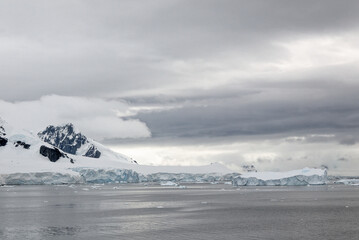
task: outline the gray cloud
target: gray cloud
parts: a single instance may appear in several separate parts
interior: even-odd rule
[[[36,99],[46,94],[77,95],[85,96],[89,94],[100,97],[127,95],[131,91],[149,91],[158,94],[169,89],[178,88],[178,80],[183,87],[189,89],[194,81],[206,83],[201,77],[191,73],[193,77],[189,77],[183,72],[178,73],[178,63],[190,61],[194,59],[204,62],[227,59],[229,55],[234,54],[241,69],[249,63],[278,60],[289,57],[287,50],[273,43],[314,36],[320,34],[337,36],[337,34],[358,29],[358,5],[356,1],[313,1],[297,2],[276,1],[160,1],[147,2],[119,1],[109,1],[105,4],[99,1],[63,1],[59,3],[50,3],[46,1],[32,1],[31,4],[20,1],[2,1],[0,9],[0,23],[1,55],[0,62],[3,67],[0,77],[4,88],[19,92],[16,96],[8,91],[0,91],[2,98],[9,100]],[[220,83],[222,79],[215,78]],[[201,71],[210,70],[206,68]]]
[[[340,144],[347,145],[355,145],[357,141],[357,139],[355,137],[351,136],[348,136],[344,137],[344,138],[340,140]]]
[[[338,158],[338,161],[347,161],[349,160],[343,157],[340,158]]]
[[[330,87],[324,87],[323,89],[313,88],[308,85],[305,89],[303,85],[301,89],[296,88],[276,87],[272,89],[259,89],[253,94],[238,97],[234,96],[228,98],[224,97],[205,97],[199,100],[193,99],[188,103],[179,102],[183,107],[155,113],[139,113],[137,117],[143,121],[147,122],[155,136],[165,135],[182,137],[215,136],[245,135],[260,134],[273,134],[286,132],[290,134],[294,132],[305,132],[309,134],[338,133],[349,131],[355,131],[359,127],[358,114],[359,106],[356,91],[356,84],[338,88],[335,83]],[[311,141],[316,141],[314,136]]]
[[[72,97],[68,97],[53,95],[45,96],[35,101],[24,101],[13,103],[0,100],[0,116],[10,124],[21,129],[25,129],[37,132],[44,129],[49,125],[62,125],[70,122],[74,124],[79,130],[97,140],[102,140],[108,138],[143,138],[150,137],[150,132],[146,125],[137,119],[128,120],[124,120],[117,116],[128,112],[128,105],[122,102],[114,101],[106,101],[102,99],[92,98]]]
[[[0,113],[14,119],[22,114],[24,103],[31,103],[35,112],[48,101],[55,105],[61,102],[63,98],[96,99],[98,110],[121,107],[125,110],[116,115],[101,112],[110,123],[120,128],[130,123],[135,134],[124,134],[137,139],[123,139],[104,127],[106,134],[92,133],[104,139],[105,144],[132,146],[176,146],[205,145],[208,156],[197,155],[193,162],[210,161],[234,158],[226,161],[230,166],[241,165],[240,161],[251,163],[266,159],[262,169],[275,168],[284,162],[295,168],[313,162],[330,166],[330,169],[348,169],[344,162],[337,163],[347,148],[351,151],[350,159],[354,159],[357,153],[354,149],[359,138],[359,84],[358,80],[359,46],[359,3],[355,0],[338,1],[334,0],[294,1],[275,0],[263,1],[226,0],[180,1],[155,0],[151,1],[50,1],[38,0],[30,1],[0,1],[0,95],[2,107]],[[255,143],[259,146],[267,140],[286,147],[276,149],[277,155],[256,153],[256,157],[248,157],[253,148],[245,148],[248,152],[231,150],[221,151],[233,143]],[[67,118],[43,119],[43,122],[78,121],[78,116],[71,116]],[[331,157],[321,153],[329,144],[339,152],[331,151]],[[268,152],[273,146],[269,144],[262,148],[262,152]],[[175,162],[188,161],[189,157],[179,157]],[[57,97],[55,103],[46,97],[53,94]],[[168,154],[163,154],[163,159],[176,159]],[[91,110],[91,101],[86,101],[85,108]],[[303,147],[310,147],[311,151],[297,150]],[[215,147],[219,152],[212,153],[208,150]],[[7,112],[11,107],[12,115]]]

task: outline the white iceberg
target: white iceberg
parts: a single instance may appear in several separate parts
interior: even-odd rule
[[[341,184],[348,185],[359,186],[359,179],[340,179],[340,180],[333,182],[336,184]]]
[[[234,178],[232,182],[234,186],[294,186],[317,185],[321,185],[326,184],[327,180],[327,170],[323,169],[304,168],[304,169],[285,172],[252,172],[246,173]]]
[[[178,186],[178,184],[174,182],[170,181],[165,181],[167,182],[161,182],[160,185],[163,186]]]

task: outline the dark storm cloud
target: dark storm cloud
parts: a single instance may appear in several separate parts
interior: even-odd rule
[[[333,80],[327,84],[323,80],[321,85],[312,84],[308,81],[292,81],[290,85],[285,84],[279,85],[273,83],[273,88],[261,88],[262,82],[258,83],[257,87],[242,95],[231,95],[229,90],[227,95],[221,93],[209,92],[210,95],[202,95],[202,98],[186,98],[187,102],[177,98],[177,103],[183,107],[159,112],[147,112],[139,113],[136,117],[147,123],[152,132],[154,137],[167,137],[171,136],[182,137],[212,137],[246,135],[276,134],[281,133],[292,135],[298,133],[305,134],[340,134],[348,132],[358,133],[359,123],[359,97],[357,93],[358,85],[355,81],[347,83]],[[325,141],[326,139],[319,136],[314,136],[308,141]],[[345,137],[340,142],[344,144],[354,142]],[[161,104],[167,98],[162,97],[156,101]],[[167,104],[174,104],[175,98]],[[152,98],[152,103],[156,103]]]
[[[1,78],[2,87],[0,92],[3,99],[12,100],[37,99],[43,95],[51,94],[110,97],[125,95],[130,91],[151,90],[157,95],[181,81],[187,88],[191,88],[191,82],[199,79],[185,79],[170,67],[173,61],[180,60],[215,58],[230,53],[235,53],[244,64],[250,61],[277,59],[287,55],[286,51],[271,43],[279,39],[293,39],[302,36],[324,33],[338,33],[359,27],[358,1],[302,1],[298,2],[278,1],[173,1],[155,0],[151,1],[64,1],[59,2],[39,1],[1,1],[0,6],[0,36],[2,48],[0,48]]]
[[[274,1],[215,1],[177,1],[158,12],[145,26],[150,30],[149,37],[163,44],[161,48],[164,52],[171,54],[176,57],[191,56],[198,56],[211,54],[226,50],[241,49],[241,53],[250,58],[250,54],[261,52],[261,57],[265,57],[273,48],[268,40],[284,37],[289,39],[298,35],[307,34],[344,31],[353,27],[358,27],[358,16],[359,4],[355,1],[340,2],[336,1]]]

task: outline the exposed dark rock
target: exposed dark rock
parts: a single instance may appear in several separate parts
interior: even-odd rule
[[[18,141],[14,142],[15,147],[21,146],[25,149],[29,149],[31,145],[21,141]]]
[[[66,154],[62,152],[58,149],[54,147],[55,148],[50,148],[43,145],[40,148],[40,154],[46,157],[48,157],[51,162],[56,162],[61,157],[69,159],[71,163],[74,163],[74,159],[71,158]]]
[[[243,171],[246,172],[257,172],[257,171],[254,165],[243,165],[241,166]]]
[[[64,154],[59,151],[59,149],[55,148],[49,148],[43,145],[40,148],[40,154],[46,157],[48,157],[51,162],[56,162],[60,157],[64,157]]]
[[[3,146],[5,146],[7,144],[8,140],[6,138],[0,137],[0,147]]]
[[[74,133],[74,129],[72,124],[68,124],[64,126],[55,127],[51,125],[46,128],[43,132],[39,132],[38,135],[42,140],[56,147],[57,147],[63,151],[72,154],[76,154],[77,149],[81,147],[86,141],[87,139],[83,135]]]
[[[93,145],[91,145],[89,149],[84,156],[89,157],[95,158],[99,158],[101,156],[101,152],[97,150],[95,146]]]
[[[0,138],[2,136],[6,136],[6,134],[5,130],[3,126],[0,126]]]
[[[67,124],[63,126],[49,126],[43,131],[38,133],[38,135],[43,141],[48,143],[54,146],[67,153],[76,154],[78,149],[85,145],[89,147],[87,151],[83,156],[95,158],[99,158],[101,156],[101,152],[92,144],[88,140],[85,136],[78,132],[75,132],[73,124]]]

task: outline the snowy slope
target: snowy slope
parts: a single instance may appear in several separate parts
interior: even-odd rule
[[[48,160],[50,159],[43,156],[39,153],[40,146],[45,146],[51,148],[49,144],[42,142],[36,135],[29,131],[23,129],[15,128],[8,124],[3,120],[1,125],[8,140],[7,145],[0,147],[0,173],[28,172],[32,172],[34,171],[38,172],[49,171],[54,171],[58,167]],[[58,162],[57,162],[60,167],[61,165],[63,169],[67,166],[71,166],[72,164],[68,158],[60,158]],[[28,145],[28,149],[24,147]]]

